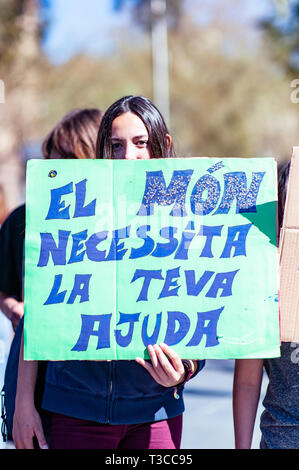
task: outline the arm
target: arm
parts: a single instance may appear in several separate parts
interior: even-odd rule
[[[137,357],[135,360],[141,365],[146,368],[152,377],[161,385],[165,387],[170,387],[179,385],[185,380],[185,368],[180,358],[176,352],[166,344],[163,343],[159,345],[148,345],[148,350],[151,360],[151,364],[141,358]],[[190,361],[191,365],[191,375],[194,375],[198,366],[196,361]]]
[[[235,365],[233,389],[233,410],[235,437],[235,447],[238,449],[245,448],[250,449],[251,447],[253,433],[256,415],[260,394],[263,370],[263,359],[242,359],[235,361]]]
[[[14,297],[8,295],[3,292],[0,291],[0,309],[7,318],[11,321],[14,331],[16,331],[16,329],[20,320],[24,314],[24,303],[22,302],[17,301]]]
[[[35,407],[34,400],[34,394],[38,368],[38,361],[24,361],[23,357],[24,341],[24,334],[22,338],[19,360],[18,379],[15,406],[15,410],[13,422],[13,437],[14,443],[17,449],[34,449],[33,438],[36,436],[40,449],[47,448],[47,443],[44,434],[40,417]]]

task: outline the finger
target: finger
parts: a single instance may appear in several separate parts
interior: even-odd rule
[[[165,374],[169,376],[170,375],[172,376],[176,371],[172,365],[168,358],[164,353],[162,349],[157,345],[155,345],[155,350],[159,363],[158,369],[160,366],[161,371]]]
[[[26,436],[28,435],[24,436],[20,439],[19,443],[19,447],[17,448],[24,449],[34,449],[33,440],[33,436]]]
[[[151,360],[151,364],[144,360],[145,359],[137,358],[140,360],[136,362],[138,362],[145,367],[154,379],[156,381],[160,384],[163,385],[168,381],[168,376],[165,372],[160,363],[156,354],[156,344],[155,346],[149,345],[148,348],[149,355]]]
[[[156,354],[155,349],[152,345],[148,345],[148,351],[152,364],[154,368],[157,368],[158,364],[158,359]]]
[[[161,382],[153,367],[146,361],[143,359],[139,357],[137,357],[136,356],[135,361],[146,369],[154,379],[155,381],[159,383]]]
[[[163,383],[168,377],[167,378],[168,374],[164,371],[167,366],[166,362],[169,362],[164,354],[160,349],[158,345],[154,345],[149,348],[149,352],[153,367],[157,376],[158,376]],[[163,356],[162,358],[158,357],[162,354],[163,354],[165,362],[165,367],[163,367]]]
[[[40,449],[48,449],[48,445],[42,428],[42,426],[41,424],[36,427],[35,432],[36,438],[37,438]]]
[[[29,439],[28,438],[25,442],[25,443],[24,447],[21,448],[26,449],[34,449],[33,440],[33,438]]]
[[[170,359],[172,364],[176,371],[181,372],[184,368],[183,364],[180,357],[179,356],[175,351],[166,344],[161,342],[160,347],[164,352]]]
[[[149,370],[153,368],[152,367],[149,363],[142,358],[138,357],[136,357],[135,360],[138,364],[142,365],[143,367],[149,371]]]
[[[15,448],[18,449],[22,448],[21,445],[21,443],[18,437],[13,434],[13,440]]]

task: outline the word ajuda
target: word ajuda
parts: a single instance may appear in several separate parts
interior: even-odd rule
[[[188,315],[183,312],[177,311],[167,311],[167,325],[164,340],[162,341],[171,346],[175,345],[184,340],[190,331],[192,331],[192,337],[185,346],[189,347],[198,346],[205,336],[206,342],[205,347],[213,347],[219,344],[217,333],[217,324],[224,307],[206,312],[197,312],[197,318],[195,323],[195,327],[191,325],[191,321]],[[156,313],[155,326],[150,328],[153,333],[149,335],[148,331],[149,315],[145,315],[141,322],[139,313],[130,314],[119,312],[119,320],[113,333],[117,344],[122,347],[128,347],[132,341],[135,330],[138,328],[144,346],[157,343],[162,321],[162,313]],[[90,337],[96,337],[97,341],[96,350],[110,348],[112,314],[103,314],[101,315],[81,315],[82,326],[78,341],[72,349],[74,351],[86,351],[89,346]],[[124,325],[124,331],[120,330]]]

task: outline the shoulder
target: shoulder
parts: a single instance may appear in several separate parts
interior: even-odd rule
[[[1,229],[6,230],[11,230],[18,233],[22,234],[24,232],[25,228],[25,204],[22,204],[22,205],[13,210],[8,216],[4,222],[1,228]]]
[[[25,204],[22,204],[22,205],[13,210],[9,215],[7,219],[10,223],[18,225],[23,224],[25,224]]]

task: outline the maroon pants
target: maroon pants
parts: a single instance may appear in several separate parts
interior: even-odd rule
[[[179,449],[181,440],[182,428],[182,415],[176,417],[161,421],[131,425],[116,425],[104,424],[73,418],[58,414],[53,414],[52,418],[50,448],[55,449]]]

